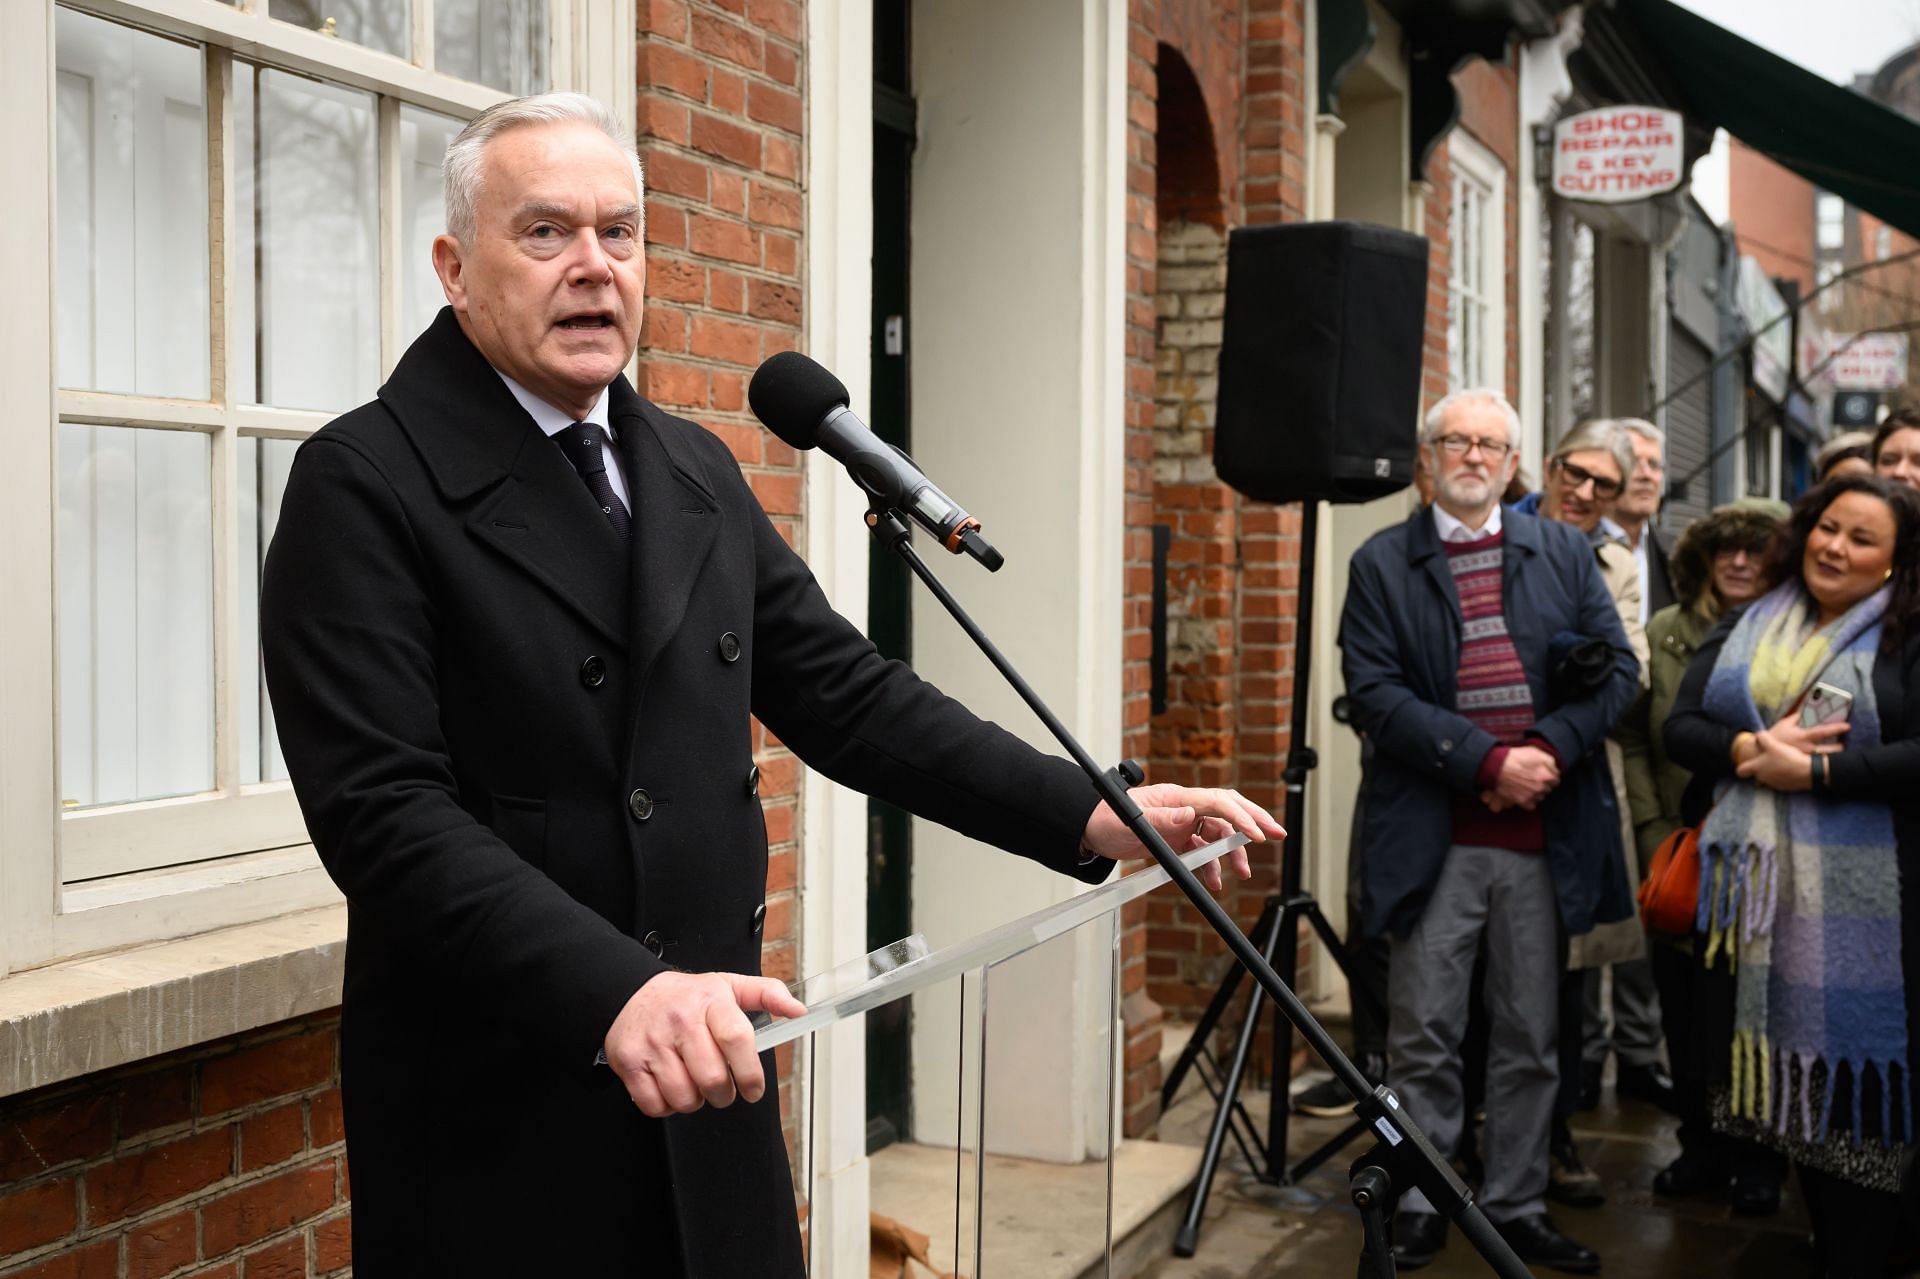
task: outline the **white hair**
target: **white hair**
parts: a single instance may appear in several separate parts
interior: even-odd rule
[[[1466,388],[1449,393],[1431,408],[1425,418],[1422,443],[1432,442],[1444,428],[1446,418],[1453,408],[1464,404],[1481,403],[1490,405],[1500,410],[1506,419],[1508,428],[1508,442],[1516,455],[1519,449],[1521,424],[1517,412],[1499,391],[1488,388]]]
[[[607,107],[589,95],[573,92],[556,92],[511,99],[496,104],[469,121],[446,150],[444,161],[445,212],[448,232],[464,245],[470,244],[476,225],[476,209],[484,178],[484,150],[500,134],[516,128],[542,124],[585,123],[597,128],[617,145],[632,167],[637,198],[644,209],[644,175],[630,135]],[[644,235],[644,211],[640,228]]]
[[[1666,438],[1664,432],[1654,424],[1642,418],[1623,417],[1612,419],[1616,424],[1656,445],[1660,450],[1664,460]]]

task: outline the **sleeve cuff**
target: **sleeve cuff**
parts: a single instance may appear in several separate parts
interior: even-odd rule
[[[1496,745],[1487,752],[1475,774],[1475,785],[1479,790],[1491,789],[1496,785],[1505,760],[1511,748],[1505,745]]]

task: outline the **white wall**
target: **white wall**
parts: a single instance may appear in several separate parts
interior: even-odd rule
[[[920,129],[913,176],[911,365],[914,451],[926,471],[979,518],[1008,561],[998,575],[941,554],[935,565],[1026,677],[1104,764],[1114,762],[1120,741],[1123,517],[1124,5],[1118,0],[1033,5],[1020,0],[925,0],[914,8],[914,77]],[[990,1045],[990,1070],[1024,1080],[989,1124],[990,1149],[1074,1162],[1105,1137],[1107,1005],[1086,983],[1105,984],[1108,956],[1081,946],[1049,957],[993,991],[994,1021],[1024,1028]],[[914,828],[914,924],[938,947],[1080,891],[1076,883],[921,822]],[[1056,754],[1036,720],[924,591],[915,592],[915,667],[970,706]],[[956,1010],[930,998],[916,1002],[913,1039],[916,1140],[952,1141]]]

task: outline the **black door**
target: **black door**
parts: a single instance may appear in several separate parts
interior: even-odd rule
[[[910,86],[909,0],[874,0],[873,275],[871,426],[881,438],[902,448],[910,448],[907,337],[910,167],[916,129]],[[901,1000],[867,1014],[867,1148],[869,1153],[910,1134],[910,1001]],[[868,949],[877,949],[911,933],[911,820],[904,810],[871,798],[868,803]],[[911,581],[904,564],[875,545],[870,556],[869,633],[882,655],[911,661]]]

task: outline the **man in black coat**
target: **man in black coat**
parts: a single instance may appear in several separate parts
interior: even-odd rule
[[[1140,848],[1073,765],[1041,755],[888,661],[836,613],[760,508],[723,443],[641,399],[621,376],[641,328],[644,269],[639,169],[616,121],[578,94],[502,103],[473,121],[447,153],[448,226],[433,254],[450,305],[406,354],[375,401],[334,421],[299,450],[264,574],[262,644],[281,742],[312,840],[350,906],[341,1045],[357,1273],[366,1276],[612,1274],[722,1279],[800,1275],[803,1264],[770,1059],[755,1057],[748,1011],[801,1012],[779,983],[758,976],[767,850],[750,735],[753,714],[813,768],[1088,883]],[[1235,829],[1277,835],[1272,819],[1232,792],[1150,787],[1139,798],[1177,848]]]
[[[1599,1269],[1598,1255],[1559,1231],[1544,1210],[1550,1125],[1557,1078],[1556,1011],[1561,939],[1630,912],[1602,741],[1637,692],[1637,663],[1586,539],[1567,526],[1500,507],[1499,496],[1517,468],[1517,416],[1498,392],[1459,391],[1433,407],[1423,441],[1435,481],[1435,503],[1369,540],[1354,557],[1339,634],[1352,723],[1374,743],[1362,803],[1364,933],[1390,933],[1388,1077],[1412,1117],[1443,1152],[1456,1148],[1465,1118],[1461,1055],[1475,955],[1486,948],[1485,1000],[1490,1021],[1482,1207],[1523,1260],[1584,1273]],[[1612,656],[1598,690],[1568,701],[1551,687],[1556,642],[1573,635],[1604,640]],[[1429,1263],[1445,1241],[1446,1222],[1416,1190],[1402,1200],[1395,1254],[1408,1269]]]

